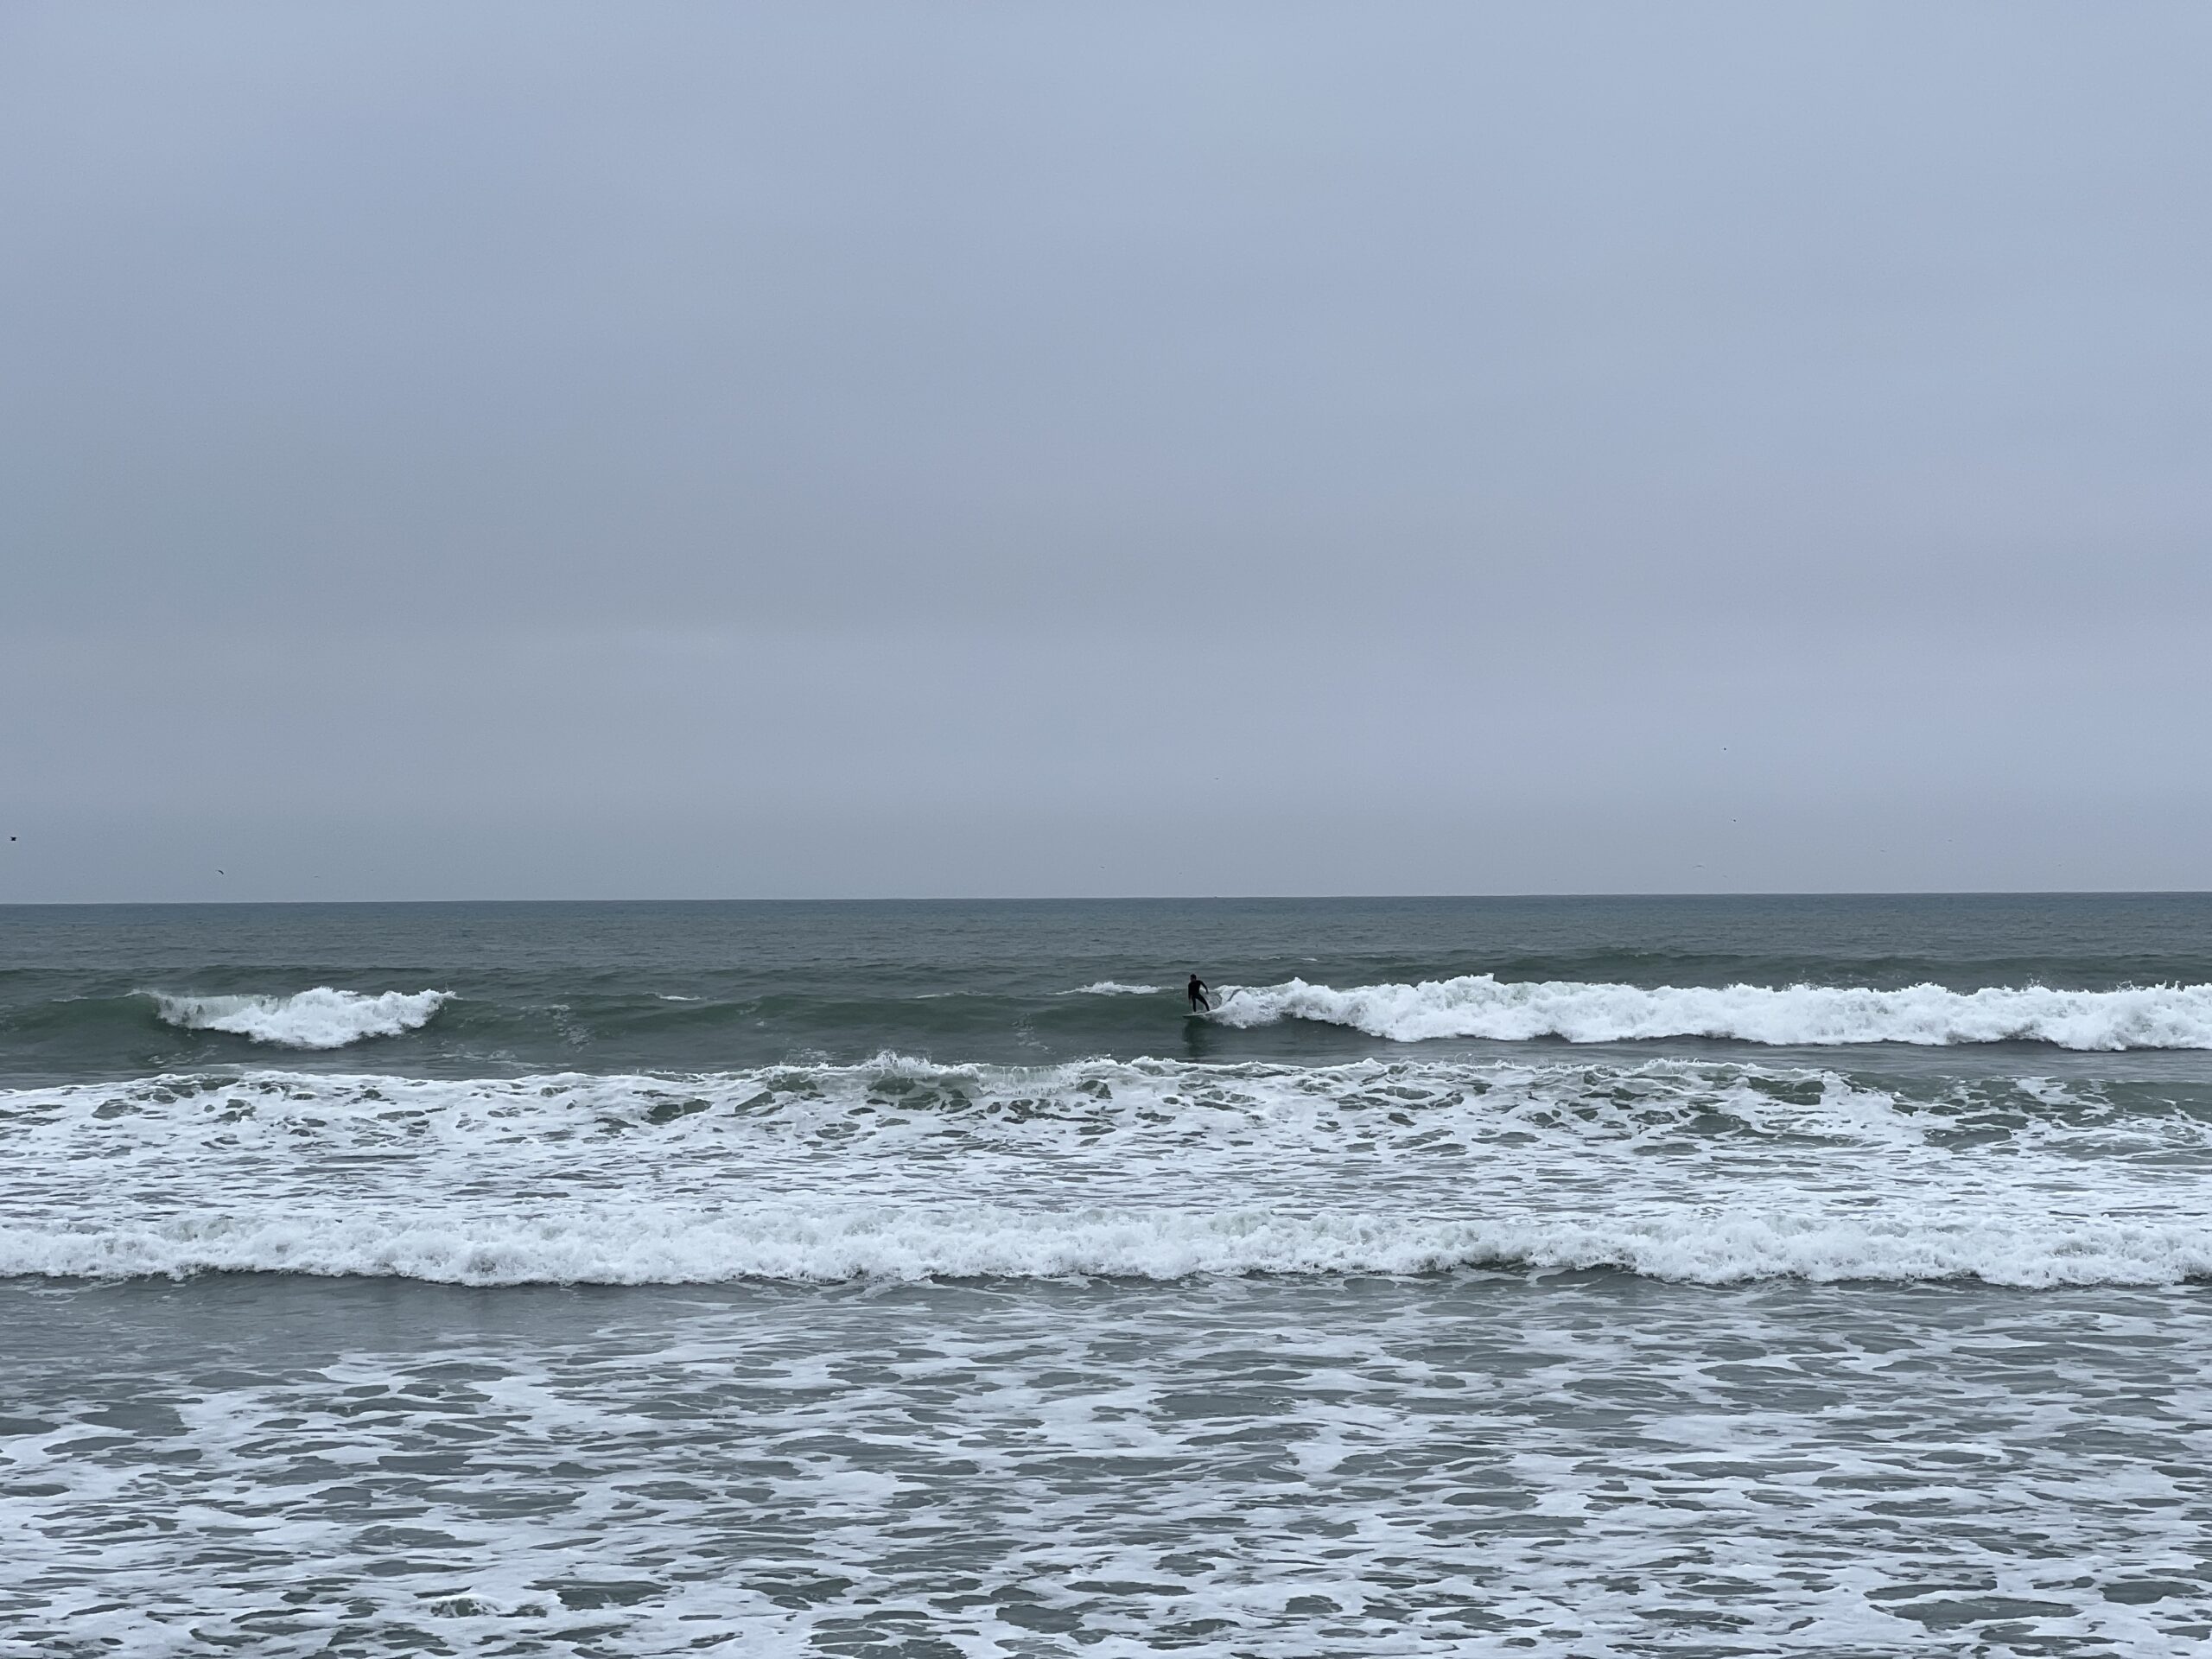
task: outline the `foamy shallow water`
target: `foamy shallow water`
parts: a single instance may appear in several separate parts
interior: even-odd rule
[[[988,1282],[833,1290],[461,1290],[404,1282],[273,1278],[0,1291],[9,1329],[0,1632],[40,1653],[737,1654],[1554,1653],[1628,1655],[2173,1652],[2212,1636],[2210,1309],[2200,1294],[1759,1285],[1724,1293],[1599,1273],[1545,1280],[1465,1272],[1414,1279],[1225,1280],[1193,1287]],[[92,1328],[111,1358],[94,1370],[79,1359]]]
[[[677,1077],[567,1075],[464,1081],[264,1071],[0,1090],[0,1274],[107,1277],[226,1271],[391,1275],[456,1283],[685,1283],[1098,1275],[1166,1280],[1258,1273],[1407,1273],[1500,1264],[1548,1269],[1614,1266],[1675,1281],[1976,1279],[1997,1285],[2183,1283],[2212,1273],[2212,1230],[2199,1198],[2212,1166],[2212,1103],[2158,1085],[2062,1084],[2034,1077],[1914,1084],[1818,1069],[1722,1063],[1576,1064],[1410,1059],[1332,1067],[1101,1061],[1037,1068],[948,1066],[887,1056],[871,1063]]]
[[[2161,1655],[2212,1644],[2205,1446],[2212,1357],[2212,899],[2133,899],[996,906],[394,907],[0,914],[0,1650],[48,1655]],[[1240,993],[1212,1018],[1189,1017],[1177,988],[1192,965]]]

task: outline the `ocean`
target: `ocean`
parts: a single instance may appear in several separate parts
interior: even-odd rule
[[[43,1655],[1667,1655],[2171,1654],[2212,1640],[2212,896],[1904,897],[0,908],[0,1649]],[[1225,1000],[1192,1018],[1180,988],[1195,970]]]

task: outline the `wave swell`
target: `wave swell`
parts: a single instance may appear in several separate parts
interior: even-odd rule
[[[1404,1042],[1455,1038],[1520,1042],[1549,1036],[1577,1043],[1605,1043],[1673,1038],[1719,1039],[1777,1046],[1894,1044],[1929,1046],[2031,1041],[2082,1051],[2212,1048],[2212,984],[2098,991],[1998,987],[1962,993],[1929,983],[1894,990],[1807,986],[1643,987],[1572,982],[1509,982],[1480,974],[1412,984],[1378,984],[1341,989],[1295,979],[1267,988],[1235,988],[1212,1017],[1220,1024],[1249,1028],[1294,1019],[1344,1026],[1383,1039]]]
[[[151,992],[161,1020],[181,1029],[219,1032],[242,1036],[259,1044],[302,1050],[335,1050],[370,1038],[397,1036],[425,1026],[451,996],[445,991],[364,993],[318,986],[290,995],[188,995]]]

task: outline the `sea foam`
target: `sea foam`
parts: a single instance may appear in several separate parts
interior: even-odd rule
[[[1778,1046],[1827,1046],[1890,1043],[1929,1046],[2031,1041],[2075,1050],[2212,1049],[2212,985],[2167,986],[2102,991],[1999,987],[1962,992],[1926,983],[1894,990],[1807,986],[1657,987],[1572,982],[1510,982],[1479,974],[1415,984],[1385,983],[1342,989],[1296,979],[1268,987],[1235,988],[1213,1018],[1222,1024],[1249,1028],[1294,1019],[1340,1025],[1397,1042],[1448,1038],[1521,1041],[1549,1036],[1583,1044],[1695,1036]]]
[[[396,1036],[423,1027],[450,998],[450,993],[438,990],[368,994],[322,986],[288,995],[192,995],[152,993],[161,1020],[182,1029],[215,1031],[243,1036],[257,1043],[302,1050],[334,1050],[369,1038]]]
[[[2212,1233],[2200,1197],[2212,1155],[2212,1101],[2043,1077],[1884,1081],[1824,1069],[1683,1060],[1481,1058],[1431,1052],[1328,1066],[1094,1060],[1034,1068],[943,1065],[909,1057],[664,1077],[572,1073],[467,1078],[266,1070],[0,1090],[0,1275],[134,1276],[239,1271],[393,1276],[461,1283],[1228,1277],[1607,1268],[1675,1281],[1977,1279],[2002,1285],[2164,1284],[2212,1274]]]
[[[788,1282],[1106,1277],[1160,1281],[1222,1275],[1414,1274],[1467,1268],[1548,1271],[1612,1268],[1660,1281],[1713,1286],[1781,1277],[1818,1282],[1974,1280],[2012,1287],[2171,1284],[2212,1274],[2212,1228],[2190,1223],[2135,1224],[2010,1214],[1960,1221],[1937,1214],[1866,1216],[1812,1210],[1583,1217],[1421,1219],[1367,1214],[1299,1216],[1258,1210],[1203,1213],[1133,1210],[1051,1212],[988,1206],[915,1210],[833,1205],[733,1206],[718,1213],[649,1205],[520,1215],[215,1214],[78,1228],[0,1224],[0,1275],[122,1278],[238,1271],[382,1276],[459,1284]]]

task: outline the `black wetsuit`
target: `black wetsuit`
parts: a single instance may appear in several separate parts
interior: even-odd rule
[[[1209,1007],[1207,988],[1203,981],[1193,974],[1189,982],[1187,994],[1193,1011],[1206,1011]]]

